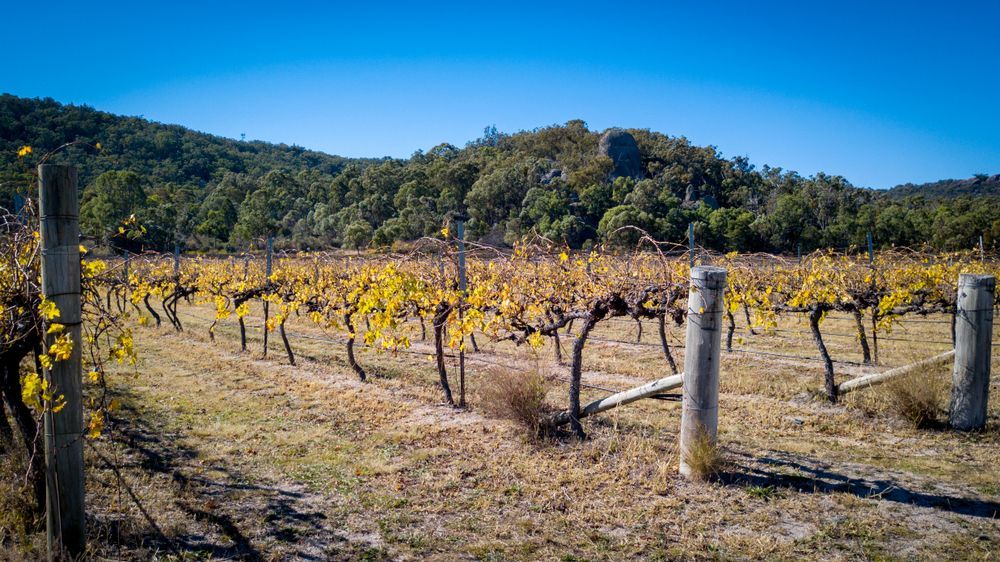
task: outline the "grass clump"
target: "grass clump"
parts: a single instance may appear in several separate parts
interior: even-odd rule
[[[704,428],[700,428],[687,446],[681,448],[682,462],[689,471],[688,476],[696,480],[706,481],[720,472],[725,464],[724,456],[720,447]]]
[[[491,373],[481,386],[479,393],[479,401],[482,409],[488,416],[515,421],[534,435],[540,432],[544,418],[551,410],[545,399],[548,390],[546,380],[543,375],[536,371],[516,371],[498,370]]]
[[[932,426],[938,422],[943,410],[942,406],[947,386],[946,381],[934,371],[921,371],[910,375],[900,377],[885,383],[885,393],[889,410],[916,428]]]

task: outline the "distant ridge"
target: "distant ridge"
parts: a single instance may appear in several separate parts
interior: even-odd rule
[[[913,196],[922,196],[928,198],[951,198],[963,196],[1000,196],[1000,174],[989,175],[983,174],[978,174],[971,178],[958,180],[954,179],[948,179],[920,184],[907,183],[889,189],[886,193],[891,198],[898,199]]]

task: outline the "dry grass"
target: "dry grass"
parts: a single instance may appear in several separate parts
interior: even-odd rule
[[[478,405],[488,416],[514,421],[523,427],[533,436],[538,435],[542,425],[543,417],[553,409],[546,402],[548,387],[546,379],[538,370],[517,371],[502,369],[492,369],[478,387]]]
[[[41,555],[38,532],[44,524],[42,517],[35,509],[35,502],[30,485],[25,478],[28,462],[27,455],[21,442],[0,441],[0,559],[11,559],[30,558]],[[2,405],[0,405],[0,415],[5,415]]]
[[[414,337],[416,355],[361,353],[362,364],[385,375],[366,385],[357,382],[343,361],[343,347],[312,339],[291,339],[301,363],[293,369],[275,346],[267,360],[259,359],[259,330],[250,330],[252,354],[240,354],[232,324],[221,324],[217,343],[208,342],[205,323],[184,317],[186,332],[137,328],[137,343],[143,358],[139,377],[112,377],[129,437],[96,443],[108,457],[118,459],[126,479],[172,543],[192,558],[239,559],[255,551],[263,559],[539,560],[702,559],[995,559],[1000,523],[982,512],[1000,503],[999,401],[991,404],[989,431],[974,436],[918,430],[899,423],[887,424],[888,412],[792,398],[822,382],[821,364],[789,364],[735,354],[723,355],[719,437],[729,463],[711,484],[692,484],[678,474],[679,402],[645,400],[586,419],[588,441],[525,441],[519,428],[480,416],[486,410],[479,396],[497,373],[476,360],[479,356],[511,367],[532,369],[534,354],[509,344],[480,341],[484,354],[467,354],[467,385],[478,411],[459,411],[442,404],[433,362],[424,358],[430,346]],[[98,558],[145,559],[166,551],[128,498],[100,485],[115,478],[89,456],[88,487]],[[583,383],[619,389],[662,376],[667,366],[656,350],[587,344]],[[752,347],[808,355],[810,344],[762,334]],[[566,377],[542,352],[536,371]],[[289,332],[324,336],[305,321],[292,321]],[[881,342],[883,360],[903,362],[892,342]],[[552,384],[549,400],[559,406],[566,400],[564,384]],[[585,387],[584,402],[605,392]],[[834,357],[853,359],[845,343]],[[656,330],[647,326],[643,341],[655,341]],[[830,329],[851,324],[830,316]]]
[[[693,479],[702,481],[706,481],[720,473],[725,465],[725,458],[722,450],[715,439],[703,428],[699,428],[690,443],[681,449],[683,457],[682,464],[688,468]]]
[[[938,373],[930,369],[888,381],[884,386],[884,391],[891,411],[916,428],[928,427],[935,424],[944,410],[943,406],[948,386],[947,381]]]

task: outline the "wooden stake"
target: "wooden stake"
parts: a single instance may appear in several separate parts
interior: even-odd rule
[[[986,423],[991,363],[991,348],[994,296],[996,288],[995,276],[990,275],[961,274],[959,278],[957,302],[955,352],[952,393],[950,402],[949,425],[955,429],[968,431],[984,429]]]
[[[837,396],[857,390],[866,389],[886,382],[890,380],[917,370],[929,368],[954,357],[955,351],[951,350],[917,362],[912,364],[895,368],[879,373],[857,377],[853,379],[846,381],[838,385]]]
[[[273,243],[274,239],[273,235],[268,235],[266,243],[265,280],[265,286],[269,285],[272,272],[272,265]],[[268,348],[269,332],[267,326],[269,318],[269,303],[266,299],[263,304],[264,312],[263,339],[263,356],[267,358]]]
[[[683,383],[683,374],[676,374],[649,382],[643,385],[608,396],[594,401],[581,408],[578,419],[580,419],[600,413],[622,405],[626,405],[639,400],[652,397],[672,389],[680,388]],[[551,416],[542,425],[546,427],[554,427],[570,423],[571,417],[569,411],[561,411]]]
[[[62,558],[65,550],[72,558],[80,557],[85,549],[86,534],[85,523],[83,452],[83,414],[81,364],[82,351],[81,322],[81,275],[79,245],[79,209],[76,168],[70,166],[46,164],[38,166],[41,252],[42,256],[41,270],[43,294],[56,305],[60,313],[57,322],[65,326],[64,333],[72,339],[73,347],[70,359],[54,362],[47,374],[48,381],[65,401],[65,407],[55,415],[48,408],[44,416],[44,441],[46,464],[46,521],[49,559]],[[53,343],[58,335],[47,335],[48,344]]]
[[[464,220],[456,219],[456,239],[458,250],[458,267],[460,296],[459,309],[459,316],[460,322],[464,315],[464,306],[465,294],[467,289],[466,266],[466,260],[464,238]],[[459,407],[463,408],[466,407],[465,389],[465,366],[464,339],[459,350],[459,371],[460,375],[459,388]]]
[[[695,267],[695,253],[696,251],[694,233],[694,223],[689,223],[688,233],[689,241],[689,262],[692,269]]]
[[[687,462],[688,452],[705,435],[715,444],[717,438],[719,373],[724,295],[727,284],[727,272],[723,267],[699,266],[692,269],[687,318],[686,350],[684,367],[682,413],[680,439],[680,473],[688,478],[695,476]]]

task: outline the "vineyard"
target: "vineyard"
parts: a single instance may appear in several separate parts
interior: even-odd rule
[[[184,324],[177,305],[182,301],[215,309],[207,334],[214,339],[218,325],[234,317],[239,326],[241,350],[247,351],[247,316],[255,302],[264,304],[263,333],[265,354],[269,333],[277,332],[290,363],[295,365],[295,354],[285,327],[289,319],[302,318],[332,337],[328,342],[342,344],[347,362],[362,382],[368,378],[364,367],[355,359],[358,346],[392,355],[411,352],[412,342],[433,339],[433,353],[443,398],[449,405],[465,405],[464,382],[456,403],[445,362],[478,346],[476,335],[490,343],[507,342],[537,350],[548,344],[557,363],[570,363],[568,410],[575,433],[585,436],[573,413],[578,411],[586,342],[598,327],[627,321],[636,329],[636,345],[643,345],[643,321],[655,324],[663,357],[675,375],[679,371],[667,333],[686,322],[689,257],[669,257],[660,244],[650,241],[651,250],[624,256],[597,253],[574,255],[550,245],[524,244],[508,255],[485,248],[462,264],[447,241],[428,241],[429,248],[406,255],[365,258],[311,256],[279,257],[276,264],[247,256],[224,259],[137,259],[109,269],[102,280],[109,307],[113,301],[122,313],[130,306],[141,322],[167,323],[180,332]],[[771,358],[822,361],[825,398],[838,402],[837,365],[873,366],[879,363],[879,341],[901,341],[893,336],[893,327],[907,320],[949,323],[952,341],[935,343],[953,344],[958,273],[996,274],[997,265],[970,254],[924,256],[894,251],[864,257],[819,253],[792,262],[773,256],[729,254],[698,259],[727,268],[729,283],[725,293],[726,351],[768,356],[769,351],[747,348],[754,336],[797,332],[777,329],[780,317],[803,321],[816,349],[808,358],[770,353]],[[829,338],[853,337],[858,348],[845,358],[833,358],[828,350]],[[854,321],[847,334],[842,327],[824,336],[823,319],[838,313]]]
[[[39,285],[40,246],[30,205],[25,215],[7,217],[3,268],[5,401],[24,443],[38,443],[41,427],[64,414],[63,389],[39,374],[82,354],[84,413],[74,444],[86,433],[89,532],[99,556],[242,558],[427,558],[461,551],[480,559],[687,557],[713,551],[720,557],[914,557],[995,555],[998,543],[998,407],[990,405],[984,431],[968,434],[945,430],[947,351],[955,349],[959,274],[1000,274],[1000,262],[977,252],[931,255],[901,250],[820,252],[800,257],[711,253],[643,238],[633,252],[574,251],[538,237],[506,250],[466,243],[454,222],[402,254],[280,254],[271,250],[232,256],[128,255],[97,259],[81,248],[82,325],[76,326]],[[704,483],[677,478],[679,406],[688,341],[683,329],[707,310],[691,308],[693,266],[723,268],[718,450],[706,450]],[[594,402],[676,374],[678,384],[643,394],[645,400],[599,414]],[[23,463],[35,500],[45,503],[44,468],[35,454]],[[872,389],[871,376],[928,359],[923,368]],[[22,369],[21,360],[34,356],[35,369]],[[9,442],[14,430],[5,422],[0,429]]]

